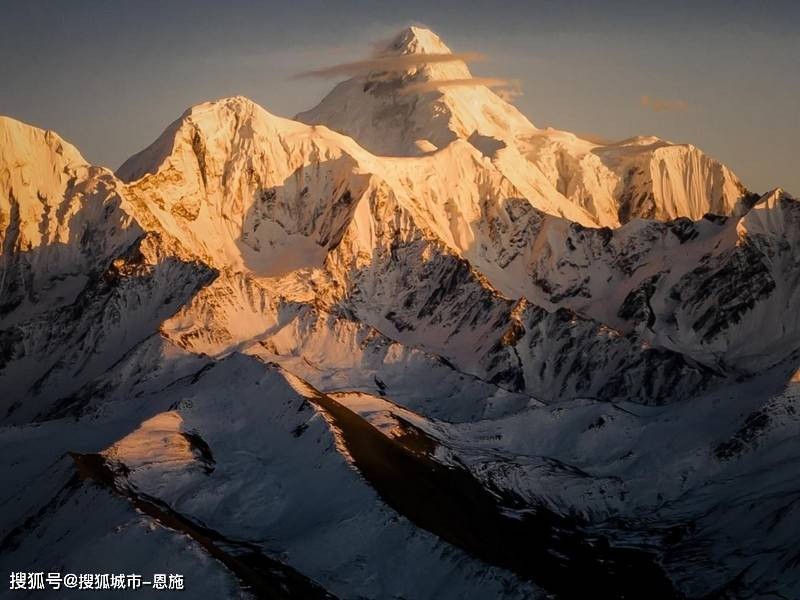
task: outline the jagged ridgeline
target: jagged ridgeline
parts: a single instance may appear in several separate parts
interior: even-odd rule
[[[799,593],[790,530],[797,531],[797,417],[794,374],[800,361],[800,203],[780,189],[761,195],[749,192],[729,169],[694,147],[645,136],[601,145],[563,131],[539,128],[477,79],[458,58],[425,63],[424,55],[446,56],[451,50],[431,31],[411,26],[386,47],[383,56],[421,55],[400,70],[371,72],[340,83],[314,108],[291,119],[276,117],[245,97],[228,98],[191,107],[151,145],[114,171],[90,165],[59,135],[0,117],[0,420],[13,508],[3,520],[3,555],[30,565],[87,548],[81,565],[107,571],[109,550],[124,542],[141,569],[171,555],[216,598],[241,593],[383,598],[577,597],[583,572],[606,597],[754,597],[775,589],[788,598]],[[100,516],[96,524],[64,537],[86,509]],[[772,522],[769,544],[754,533]],[[161,523],[153,536],[143,535],[145,523]]]

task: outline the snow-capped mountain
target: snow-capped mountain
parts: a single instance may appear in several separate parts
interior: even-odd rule
[[[800,204],[785,191],[751,195],[729,170],[693,147],[642,137],[604,146],[535,125],[471,74],[434,33],[414,26],[402,31],[379,56],[416,56],[401,68],[349,79],[295,120],[277,117],[244,97],[194,105],[116,172],[87,164],[76,149],[55,134],[0,117],[0,443],[4,456],[0,563],[10,570],[145,570],[168,564],[183,572],[196,597],[577,598],[589,584],[601,598],[749,598],[800,593],[792,532],[797,532],[797,368],[800,358]],[[97,515],[91,526],[74,531],[87,510]],[[131,550],[122,558],[109,558],[122,545]]]
[[[479,80],[474,85],[468,66],[459,60],[425,65],[397,72],[378,71],[340,83],[317,107],[296,116],[298,120],[312,124],[321,124],[349,136],[366,149],[378,155],[414,156],[435,151],[457,140],[467,140],[491,161],[492,166],[517,185],[542,211],[563,216],[582,224],[614,227],[638,217],[662,220],[687,217],[697,220],[707,213],[730,215],[749,193],[730,170],[690,145],[672,144],[654,137],[640,137],[609,144],[597,144],[563,131],[537,128],[528,119]],[[412,26],[399,34],[384,51],[384,55],[429,54],[451,53],[449,48],[431,31]]]

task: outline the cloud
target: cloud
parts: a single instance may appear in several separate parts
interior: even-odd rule
[[[483,86],[495,89],[496,93],[505,100],[508,100],[522,95],[521,85],[518,80],[507,80],[498,78],[482,77],[460,79],[438,80],[425,81],[408,85],[399,90],[401,94],[424,93],[448,87],[472,87]]]
[[[523,95],[522,85],[520,80],[509,80],[507,86],[498,88],[494,90],[497,95],[506,102],[513,103],[515,100]]]
[[[374,71],[385,71],[389,72],[402,71],[425,64],[441,63],[461,61],[466,62],[485,61],[486,57],[482,54],[473,52],[466,53],[414,54],[391,56],[381,56],[363,60],[339,64],[298,73],[293,78],[353,76],[365,75]]]
[[[689,105],[686,101],[680,100],[669,100],[651,97],[647,95],[643,95],[641,98],[641,105],[646,108],[648,108],[655,112],[680,112],[688,110]]]
[[[290,78],[295,79],[318,77],[322,78],[370,76],[375,79],[392,79],[392,73],[406,71],[422,65],[457,62],[469,63],[488,60],[485,55],[477,52],[466,52],[462,53],[392,54],[390,46],[396,41],[396,37],[376,41],[372,43],[371,57],[356,61],[343,63],[300,72]],[[424,93],[447,87],[472,87],[483,86],[492,88],[499,97],[509,102],[523,95],[521,81],[488,77],[466,77],[466,78],[426,81],[408,84],[398,90],[400,94]]]

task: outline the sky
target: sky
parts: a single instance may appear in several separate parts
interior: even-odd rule
[[[693,144],[732,168],[752,191],[761,192],[780,186],[800,196],[800,1],[608,1],[538,0],[498,2],[305,0],[273,2],[249,0],[135,0],[78,0],[74,1],[0,0],[3,30],[0,40],[0,113],[58,133],[77,146],[88,161],[114,168],[150,143],[191,105],[231,95],[245,95],[275,114],[289,117],[316,104],[334,86],[335,79],[293,78],[299,72],[366,57],[373,41],[385,39],[411,23],[433,28],[454,51],[486,53],[488,61],[470,65],[474,75],[521,81],[523,94],[513,102],[539,127],[551,126],[584,135],[617,140],[636,135],[656,135],[674,142]]]

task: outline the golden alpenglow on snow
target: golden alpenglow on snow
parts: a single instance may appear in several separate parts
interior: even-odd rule
[[[180,597],[203,599],[740,599],[800,597],[798,570],[800,415],[800,204],[786,188],[761,189],[758,156],[774,154],[775,173],[782,169],[781,130],[774,128],[775,148],[722,143],[737,111],[757,96],[726,94],[734,74],[724,63],[696,75],[723,47],[765,91],[772,71],[754,66],[800,54],[785,28],[798,8],[776,1],[772,17],[727,4],[726,30],[717,28],[719,9],[672,7],[670,11],[611,2],[604,8],[563,3],[523,7],[312,4],[282,6],[177,2],[157,8],[130,3],[40,7],[14,1],[2,9],[9,22],[0,122],[0,472],[0,562],[7,576],[3,598]],[[701,51],[680,36],[706,27],[715,45]],[[145,148],[109,169],[120,142]],[[776,36],[760,45],[747,36],[748,25]],[[782,113],[783,99],[762,96],[762,110]],[[789,77],[785,94],[800,93],[800,84]],[[714,158],[691,144],[707,140]],[[584,123],[601,106],[605,118]]]

